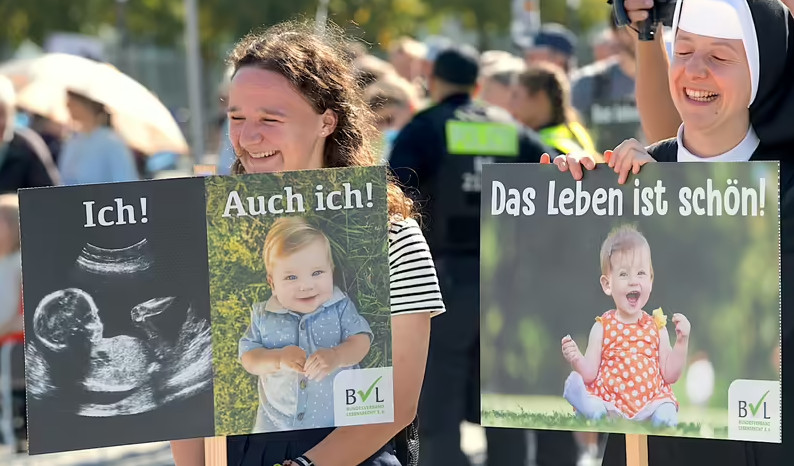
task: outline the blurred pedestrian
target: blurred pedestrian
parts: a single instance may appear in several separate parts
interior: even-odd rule
[[[46,145],[38,138],[38,145],[32,131],[15,128],[16,112],[16,96],[13,86],[7,78],[0,76],[0,193],[13,193],[22,188],[50,186],[57,182],[57,173],[54,168]]]
[[[401,37],[395,41],[389,50],[389,61],[399,75],[410,83],[415,84],[417,79],[421,79],[422,65],[422,61],[426,55],[427,51],[427,47],[419,41],[409,37]]]
[[[381,135],[381,145],[380,149],[381,157],[384,162],[388,160],[394,141],[402,128],[408,123],[419,108],[420,102],[415,89],[408,81],[395,74],[385,76],[368,86],[364,92],[364,99],[375,116],[375,125]]]
[[[0,344],[14,334],[21,333],[22,329],[22,321],[20,312],[21,288],[21,259],[19,229],[19,216],[17,199],[15,194],[0,195]]]
[[[57,164],[61,151],[66,131],[63,125],[44,116],[36,114],[32,114],[30,119],[29,128],[39,135],[49,150],[53,163]]]
[[[24,341],[21,287],[21,260],[19,226],[19,211],[17,197],[13,194],[0,195],[0,437],[3,443],[12,446],[17,453],[24,453],[26,442],[24,360],[22,346]]]
[[[63,184],[105,183],[137,180],[140,178],[133,153],[111,126],[111,117],[103,105],[79,94],[70,91],[67,95],[68,99],[67,103],[70,114],[77,126],[77,133],[65,142],[59,162],[59,166]]]
[[[576,57],[575,57],[577,42],[576,35],[568,29],[560,24],[554,23],[546,23],[541,26],[540,30],[534,39],[533,44],[525,52],[525,59],[528,65],[545,62],[551,63],[560,67],[567,73],[572,72],[576,66]]]
[[[609,27],[594,35],[591,41],[591,46],[593,54],[593,62],[601,61],[609,58],[618,53],[619,49],[619,46],[612,27]]]
[[[537,64],[531,66],[518,76],[512,88],[509,108],[514,117],[523,124],[536,131],[544,143],[561,153],[570,154],[585,152],[599,161],[603,159],[597,152],[586,129],[579,121],[578,116],[571,104],[570,85],[567,77],[560,68],[550,64]]]
[[[635,96],[635,76],[636,72],[635,49],[636,34],[625,26],[619,27],[613,12],[610,16],[610,26],[615,38],[618,53],[609,58],[578,69],[571,75],[572,103],[582,117],[584,125],[592,132],[596,147],[600,151],[611,150],[628,137],[633,137],[641,141],[646,141],[641,124]]]
[[[483,53],[477,98],[487,103],[509,111],[511,95],[511,85],[516,76],[526,68],[525,61],[507,52],[499,51],[488,51]]]
[[[353,62],[353,66],[356,73],[356,78],[359,86],[363,89],[388,75],[396,74],[394,67],[388,62],[370,54],[366,54],[357,58]]]

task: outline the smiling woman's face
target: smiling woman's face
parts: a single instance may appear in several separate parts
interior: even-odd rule
[[[699,35],[678,29],[673,49],[673,57],[669,71],[669,82],[672,99],[687,129],[706,131],[735,126],[749,120],[749,106],[752,90],[750,70],[742,39],[718,39]]]
[[[229,135],[236,154],[247,173],[263,173],[307,169],[323,168],[323,152],[325,139],[335,130],[336,118],[332,112],[317,113],[309,102],[281,74],[254,67],[243,67],[237,71],[230,84],[228,114],[230,121]]]

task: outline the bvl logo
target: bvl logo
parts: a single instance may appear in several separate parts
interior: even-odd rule
[[[363,403],[366,403],[374,395],[374,402],[379,403],[385,402],[385,400],[381,399],[378,384],[383,377],[379,376],[365,391],[352,389],[346,389],[346,404],[351,405],[356,404],[359,400]]]
[[[767,409],[767,402],[765,401],[770,392],[767,390],[757,402],[753,403],[742,400],[738,400],[739,418],[746,418],[750,416],[754,418],[758,418],[768,420],[772,418],[768,416]]]

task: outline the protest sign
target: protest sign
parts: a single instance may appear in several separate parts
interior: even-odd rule
[[[283,174],[190,178],[20,190],[29,442],[31,454],[177,439],[384,422],[393,420],[385,168],[370,167],[315,170]]]
[[[392,421],[391,343],[387,248],[386,184],[383,168],[353,168],[342,171],[300,171],[265,177],[248,175],[207,179],[207,212],[215,378],[215,422],[218,435],[338,426]],[[293,352],[250,358],[263,348],[284,348]],[[303,374],[288,367],[295,357],[308,368]],[[357,369],[340,372],[342,359]],[[315,311],[320,303],[326,303],[326,310]],[[285,306],[297,311],[284,313]],[[336,346],[336,354],[326,351]],[[266,367],[282,367],[274,371]]]
[[[694,164],[650,164],[620,187],[613,171],[599,167],[577,182],[554,166],[533,165],[485,166],[483,172],[481,259],[481,348],[482,422],[483,426],[611,432],[774,442],[781,442],[779,207],[779,171],[777,162]]]

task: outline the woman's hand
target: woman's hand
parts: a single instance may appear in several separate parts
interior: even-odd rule
[[[647,163],[656,161],[648,153],[644,145],[635,139],[632,138],[625,141],[616,147],[614,151],[605,151],[605,159],[609,167],[619,174],[618,183],[623,185],[626,181],[630,172],[638,174],[641,166]]]

